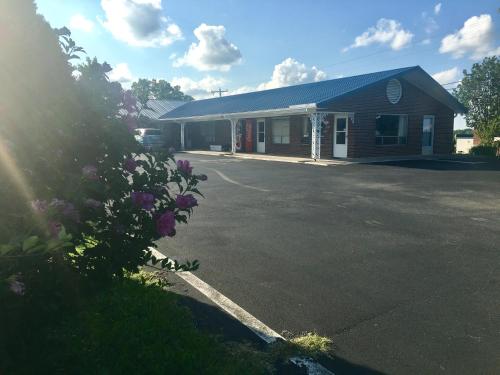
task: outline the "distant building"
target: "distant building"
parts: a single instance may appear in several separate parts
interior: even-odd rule
[[[463,154],[467,154],[469,153],[471,148],[475,145],[474,141],[474,137],[471,135],[457,135],[456,138],[456,153]]]

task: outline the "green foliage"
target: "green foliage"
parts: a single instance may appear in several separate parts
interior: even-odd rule
[[[0,227],[0,280],[12,280],[1,287],[15,289],[26,281],[29,273],[21,260],[29,256],[33,272],[44,268],[46,263],[60,262],[70,265],[82,275],[97,281],[108,281],[114,277],[122,277],[125,271],[135,271],[152,258],[149,250],[161,236],[175,236],[175,223],[186,223],[196,203],[193,197],[181,207],[177,203],[178,197],[197,195],[198,176],[193,175],[189,165],[178,168],[172,156],[166,153],[146,154],[130,132],[136,127],[137,105],[129,92],[124,92],[119,84],[110,82],[107,76],[111,68],[108,64],[89,59],[77,66],[78,78],[71,76],[74,68],[68,61],[78,58],[83,49],[76,46],[67,29],[53,30],[36,12],[33,2],[9,0],[0,3],[0,20],[5,27],[2,38],[0,101],[2,112],[0,119]],[[176,270],[197,269],[197,262],[181,265],[173,261],[165,261],[161,265]],[[19,35],[23,35],[23,41],[19,43]],[[8,279],[15,274],[17,280]]]
[[[64,27],[58,29],[54,29],[55,32],[59,39],[61,47],[66,56],[67,60],[78,59],[80,58],[80,53],[85,53],[85,50],[81,47],[76,45],[75,41],[71,37],[71,33],[69,29]]]
[[[153,283],[144,282],[139,276],[116,281],[107,289],[94,295],[84,295],[80,297],[80,312],[68,309],[49,324],[32,328],[31,340],[21,340],[13,336],[13,341],[0,345],[0,373],[98,374],[166,374],[171,373],[194,374],[268,374],[267,358],[263,353],[247,347],[234,344],[227,344],[197,329],[188,310],[178,304],[176,295],[166,291]],[[30,322],[35,319],[38,312],[31,310],[31,315],[23,316]],[[22,334],[26,331],[21,327],[16,327]]]
[[[471,129],[457,129],[456,131],[455,129],[453,133],[455,137],[458,136],[468,136],[472,137],[473,135],[473,130]]]
[[[483,144],[475,146],[470,149],[469,153],[475,156],[499,157],[500,157],[500,141],[497,141],[492,144]]]
[[[293,337],[286,341],[277,342],[273,344],[270,355],[272,356],[274,362],[280,363],[285,361],[289,358],[295,356],[304,356],[316,359],[323,357],[333,358],[334,349],[332,339],[319,335],[316,333],[309,332],[299,336]]]
[[[131,89],[133,94],[137,99],[141,105],[145,105],[148,99],[153,99],[164,100],[168,99],[172,100],[189,101],[194,99],[190,96],[185,94],[180,90],[180,86],[173,86],[168,82],[162,79],[158,80],[154,79],[150,80],[142,78],[132,84]]]
[[[465,116],[467,125],[476,131],[482,142],[487,143],[491,143],[494,137],[500,135],[500,61],[496,55],[492,57],[487,57],[480,63],[476,63],[473,65],[470,73],[464,70],[464,77],[455,90],[454,93],[458,100],[466,106],[467,112]]]

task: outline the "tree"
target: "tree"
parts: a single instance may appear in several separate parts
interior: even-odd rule
[[[500,60],[495,56],[491,57],[487,57],[480,63],[475,63],[472,67],[471,72],[463,71],[464,77],[461,82],[454,91],[454,94],[460,102],[464,104],[467,110],[465,115],[467,126],[473,128],[484,143],[492,143],[494,137],[500,135]]]
[[[154,79],[150,80],[142,78],[133,83],[131,89],[133,94],[142,105],[145,105],[148,99],[190,101],[194,98],[185,94],[180,90],[180,86],[173,86],[168,82],[162,79],[158,80]]]

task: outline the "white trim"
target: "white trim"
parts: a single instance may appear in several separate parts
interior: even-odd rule
[[[252,315],[215,289],[191,273],[192,272],[176,272],[177,277],[178,276],[207,297],[214,303],[220,307],[225,311],[250,329],[259,337],[267,343],[272,343],[278,340],[285,340],[282,336]],[[149,249],[155,257],[159,260],[165,259],[167,257],[156,249],[151,247]]]
[[[259,153],[265,153],[266,151],[266,122],[265,118],[260,118],[256,119],[256,152]],[[264,140],[263,142],[259,142],[259,123],[263,123],[264,125]],[[259,143],[263,143],[263,151],[259,151]]]
[[[349,127],[349,118],[348,114],[345,114],[341,115],[335,115],[334,119],[333,130],[333,135],[332,143],[333,149],[332,151],[333,157],[346,158],[347,158],[348,154],[348,149]],[[346,125],[344,133],[345,133],[345,145],[343,144],[338,144],[336,143],[337,129],[337,120],[339,119],[345,119],[346,121]],[[335,154],[339,149],[341,147],[336,147],[341,145],[343,149],[345,146],[345,156],[343,155],[340,156]]]
[[[177,122],[193,122],[219,120],[229,120],[233,118],[240,119],[242,118],[279,117],[295,115],[299,115],[317,113],[333,114],[342,113],[346,112],[338,112],[309,107],[299,107],[297,108],[277,109],[257,111],[244,112],[225,114],[219,114],[196,116],[163,119],[159,119],[159,121]]]

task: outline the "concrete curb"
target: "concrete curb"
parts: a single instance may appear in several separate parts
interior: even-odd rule
[[[204,295],[223,310],[252,331],[267,344],[271,344],[279,340],[285,340],[285,338],[279,334],[235,303],[218,291],[194,275],[190,272],[179,272],[175,274],[178,276]],[[334,375],[333,373],[320,364],[310,358],[304,357],[293,357],[288,360],[297,367],[306,369],[307,373],[313,375]],[[159,260],[165,259],[167,257],[154,248],[150,248],[154,257]]]

